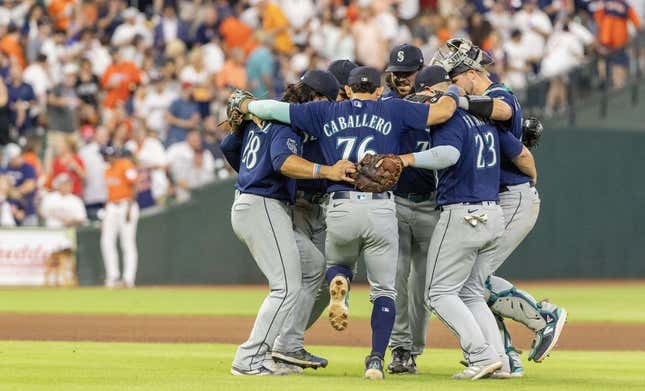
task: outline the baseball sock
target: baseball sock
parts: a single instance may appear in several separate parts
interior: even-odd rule
[[[341,265],[332,265],[327,269],[326,274],[326,280],[329,284],[333,278],[337,275],[342,275],[347,278],[348,282],[351,282],[353,278],[353,272],[349,267]]]
[[[372,339],[372,350],[371,355],[377,355],[383,359],[390,338],[395,318],[395,303],[392,298],[382,296],[376,298],[373,303],[373,307],[371,317]]]

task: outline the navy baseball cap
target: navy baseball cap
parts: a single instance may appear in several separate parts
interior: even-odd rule
[[[372,67],[366,66],[357,67],[350,71],[347,84],[351,86],[351,85],[363,83],[369,83],[377,86],[381,86],[381,73],[376,69]]]
[[[308,86],[332,101],[336,100],[340,86],[339,82],[333,74],[327,71],[321,70],[309,70],[301,77],[301,81]]]
[[[390,55],[389,64],[385,71],[388,72],[414,72],[420,70],[424,63],[423,52],[417,47],[407,44],[403,44],[395,47],[391,50]]]
[[[426,87],[430,87],[442,82],[452,82],[448,74],[442,66],[438,65],[431,65],[422,69],[416,76],[414,84],[414,88],[415,92],[419,92]]]
[[[355,63],[349,60],[336,60],[331,63],[328,68],[328,71],[332,73],[336,78],[341,85],[348,85],[348,80],[349,74],[354,68],[359,67]]]

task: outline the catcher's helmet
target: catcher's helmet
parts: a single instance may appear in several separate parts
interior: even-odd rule
[[[495,63],[489,55],[471,42],[470,40],[462,38],[453,38],[448,41],[444,47],[440,48],[432,59],[431,64],[441,65],[447,71],[451,78],[455,76],[471,69],[479,71],[484,71],[486,66]]]

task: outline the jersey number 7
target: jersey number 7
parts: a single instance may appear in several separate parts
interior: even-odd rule
[[[357,142],[357,137],[339,137],[337,140],[337,148],[343,147],[342,160],[348,160],[358,162],[367,154],[376,154],[376,151],[367,149],[368,145],[374,138],[374,136],[368,136],[361,140],[358,146],[356,153],[356,159],[354,160],[352,159],[355,146]]]

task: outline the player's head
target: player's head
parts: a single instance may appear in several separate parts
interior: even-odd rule
[[[487,53],[476,46],[469,40],[460,38],[453,38],[447,42],[445,46],[440,49],[431,60],[431,64],[441,65],[448,73],[452,81],[464,90],[469,94],[477,93],[483,84],[490,84],[486,67],[494,63]]]
[[[414,84],[414,89],[417,94],[421,94],[439,98],[447,90],[451,83],[449,75],[444,68],[438,65],[430,65],[432,66],[424,67],[417,75]]]
[[[297,83],[289,84],[282,99],[284,102],[295,103],[303,103],[312,101],[323,100],[335,101],[337,97],[340,86],[334,75],[327,71],[319,70],[308,70]]]
[[[328,70],[336,78],[340,85],[337,101],[341,101],[349,99],[346,94],[344,86],[348,84],[348,80],[349,74],[354,68],[359,67],[355,63],[349,60],[336,60],[329,65]]]
[[[424,61],[422,51],[417,47],[407,44],[402,44],[393,48],[390,53],[389,64],[385,71],[387,73],[385,79],[389,88],[395,91],[402,97],[407,95],[413,92],[413,82],[418,71],[423,67]]]
[[[375,100],[379,98],[382,94],[384,89],[381,83],[381,73],[375,68],[367,66],[363,66],[355,68],[351,71],[348,77],[348,85],[345,86],[345,90],[347,95],[350,99]]]

